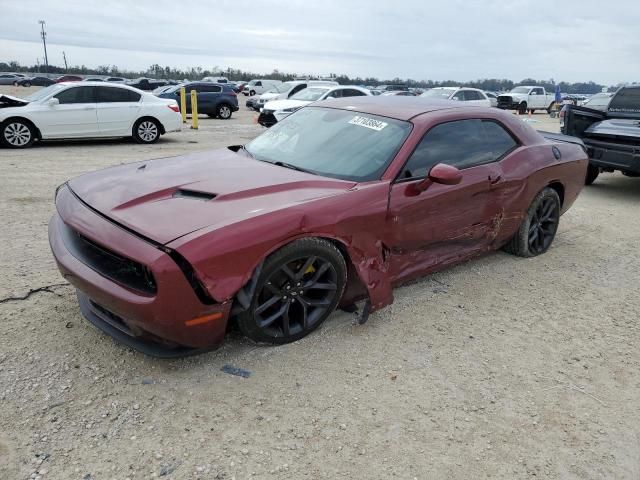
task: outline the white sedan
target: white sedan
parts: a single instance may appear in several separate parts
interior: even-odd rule
[[[445,99],[468,102],[471,105],[476,105],[490,107],[492,103],[483,90],[475,89],[476,88],[458,87],[435,87],[421,94],[420,97]]]
[[[177,101],[159,98],[152,94],[128,86],[101,82],[80,82],[66,83],[62,82],[40,90],[25,99],[0,94],[0,141],[3,145],[14,148],[23,148],[31,146],[35,140],[120,137],[132,137],[140,143],[155,143],[162,134],[180,130],[182,122]]]
[[[268,101],[262,109],[257,122],[264,126],[269,127],[280,121],[299,109],[314,102],[339,98],[358,96],[372,96],[372,93],[367,89],[355,86],[329,85],[313,85],[298,92],[287,100]]]

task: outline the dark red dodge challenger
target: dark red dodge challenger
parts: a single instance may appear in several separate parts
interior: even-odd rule
[[[231,318],[251,340],[281,344],[299,339],[317,328],[337,307],[353,310],[356,301],[366,300],[360,319],[393,302],[393,286],[499,248],[528,258],[544,253],[553,241],[561,214],[571,206],[584,184],[588,158],[579,140],[550,133],[546,138],[508,112],[453,102],[391,96],[345,98],[301,109],[245,146],[123,165],[80,176],[59,187],[56,196],[57,213],[48,225],[51,247],[63,276],[77,288],[81,311],[88,320],[123,343],[154,356],[177,356],[204,350],[222,342]]]

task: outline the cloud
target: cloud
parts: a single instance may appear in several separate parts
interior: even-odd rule
[[[636,26],[640,25],[640,4],[635,0],[618,0],[603,7],[600,1],[488,0],[481,2],[454,0],[438,3],[408,0],[400,4],[355,0],[312,2],[297,0],[261,2],[244,0],[207,2],[154,0],[88,2],[84,1],[23,0],[4,4],[3,18],[11,18],[0,31],[0,60],[15,60],[31,64],[41,53],[38,19],[46,20],[52,63],[65,50],[73,63],[92,65],[113,64],[132,69],[142,69],[153,63],[180,66],[228,66],[260,71],[280,70],[302,73],[340,73],[387,78],[442,79],[510,78],[516,80],[527,77],[573,81],[592,80],[607,83],[638,80],[640,41]]]

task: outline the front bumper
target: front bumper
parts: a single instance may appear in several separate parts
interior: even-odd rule
[[[640,174],[640,142],[636,145],[609,142],[587,138],[582,138],[587,148],[590,164],[601,168],[608,169],[618,170],[635,174]]]
[[[211,348],[223,342],[231,306],[231,302],[206,304],[200,300],[182,270],[170,256],[155,245],[123,229],[91,210],[76,197],[68,187],[62,187],[58,193],[56,200],[57,213],[52,218],[49,224],[49,240],[52,251],[62,276],[77,288],[82,312],[87,319],[106,333],[129,346],[150,355],[165,357],[179,356]],[[129,282],[120,282],[109,276],[109,272],[96,263],[90,265],[71,242],[70,235],[77,235],[111,255],[120,259],[128,259],[137,264],[144,265],[153,275],[154,290],[144,291]]]

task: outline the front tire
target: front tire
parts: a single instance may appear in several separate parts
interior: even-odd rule
[[[238,315],[238,326],[245,335],[254,341],[276,344],[283,344],[292,342],[302,338],[318,328],[335,309],[342,295],[346,282],[346,263],[339,250],[331,243],[322,239],[308,238],[295,241],[272,254],[266,260],[256,283],[250,306],[247,310]]]
[[[526,102],[524,102],[518,105],[518,113],[522,115],[526,114],[527,110],[527,106]]]
[[[26,148],[31,146],[35,140],[36,134],[34,127],[29,122],[19,119],[14,119],[3,123],[0,129],[0,140],[2,144],[10,148]]]
[[[600,171],[600,168],[589,164],[587,170],[585,181],[585,185],[592,185],[599,175]]]
[[[142,144],[151,144],[156,142],[159,140],[161,133],[160,125],[157,120],[149,118],[144,118],[137,121],[134,126],[132,131],[132,135],[135,141]]]
[[[250,96],[255,96],[256,93],[255,90],[251,90],[250,92]]]
[[[226,120],[230,119],[232,115],[232,111],[230,106],[227,104],[222,104],[217,107],[217,116],[222,119]]]
[[[31,87],[32,84],[29,82],[25,82],[23,85],[23,86],[28,88]]]
[[[535,198],[531,204],[518,230],[514,236],[503,248],[506,252],[523,257],[532,257],[540,255],[546,252],[549,248],[555,236],[559,223],[561,205],[558,194],[554,189],[547,187],[540,192]]]

